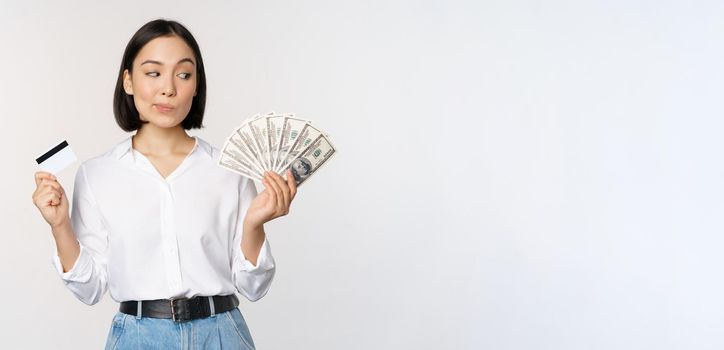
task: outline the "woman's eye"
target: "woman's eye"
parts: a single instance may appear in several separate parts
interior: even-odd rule
[[[186,80],[190,78],[191,77],[191,73],[181,73],[177,75],[179,76],[179,77]]]
[[[149,72],[145,74],[152,77],[156,77],[160,74],[157,72]]]

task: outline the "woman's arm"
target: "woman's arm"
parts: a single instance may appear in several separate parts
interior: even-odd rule
[[[38,186],[34,199],[43,216],[49,224],[56,243],[57,253],[52,260],[58,273],[68,289],[82,302],[89,305],[93,305],[100,301],[108,288],[106,271],[107,237],[107,231],[103,224],[86,177],[83,163],[76,172],[73,197],[73,213],[69,216],[69,205],[66,193],[51,173],[36,173],[36,182]]]
[[[257,261],[260,250],[266,238],[266,237],[263,225],[257,226],[253,226],[245,221],[243,227],[243,232],[241,246],[242,251],[247,260],[249,260],[253,265],[257,265]]]
[[[40,211],[42,216],[50,226],[54,237],[58,254],[63,267],[63,272],[70,270],[75,263],[80,253],[80,247],[72,228],[70,220],[69,209],[69,203],[64,189],[55,176],[48,172],[40,171],[35,173],[36,190],[33,194],[33,201]]]
[[[80,246],[75,234],[69,221],[66,221],[65,223],[58,226],[51,227],[52,233],[55,239],[56,247],[61,264],[63,269],[63,273],[68,272],[75,264],[80,253]]]
[[[243,231],[241,248],[247,260],[255,265],[261,248],[266,238],[263,224],[276,218],[288,214],[291,203],[297,191],[296,183],[290,169],[288,170],[286,182],[280,175],[273,172],[266,172],[263,179],[265,190],[258,194],[252,202],[245,216],[243,227]]]
[[[275,265],[263,226],[267,222],[277,217],[288,213],[290,203],[296,193],[296,183],[293,182],[293,176],[288,172],[288,178],[292,180],[291,184],[287,183],[278,175],[274,173],[266,173],[263,180],[265,190],[257,194],[253,183],[249,180],[245,180],[240,190],[241,203],[245,203],[240,209],[244,215],[243,220],[240,224],[241,232],[237,230],[233,240],[232,259],[232,280],[239,292],[251,301],[256,301],[263,297],[269,289],[275,273]]]

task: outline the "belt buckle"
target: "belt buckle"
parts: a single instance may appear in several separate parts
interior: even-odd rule
[[[172,298],[170,301],[171,308],[172,318],[174,322],[182,322],[190,319],[190,311],[188,303],[188,298],[180,298],[176,299]],[[184,302],[178,308],[180,312],[176,311],[177,307],[176,302],[179,301]]]

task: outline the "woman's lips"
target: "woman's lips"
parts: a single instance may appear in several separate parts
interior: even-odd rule
[[[173,110],[175,108],[171,105],[167,104],[154,104],[154,105],[158,111],[163,112],[169,112]]]

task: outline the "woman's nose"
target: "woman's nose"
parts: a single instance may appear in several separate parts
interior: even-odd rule
[[[172,79],[169,80],[166,80],[164,85],[162,87],[161,92],[163,96],[175,96],[176,92],[175,87]]]

